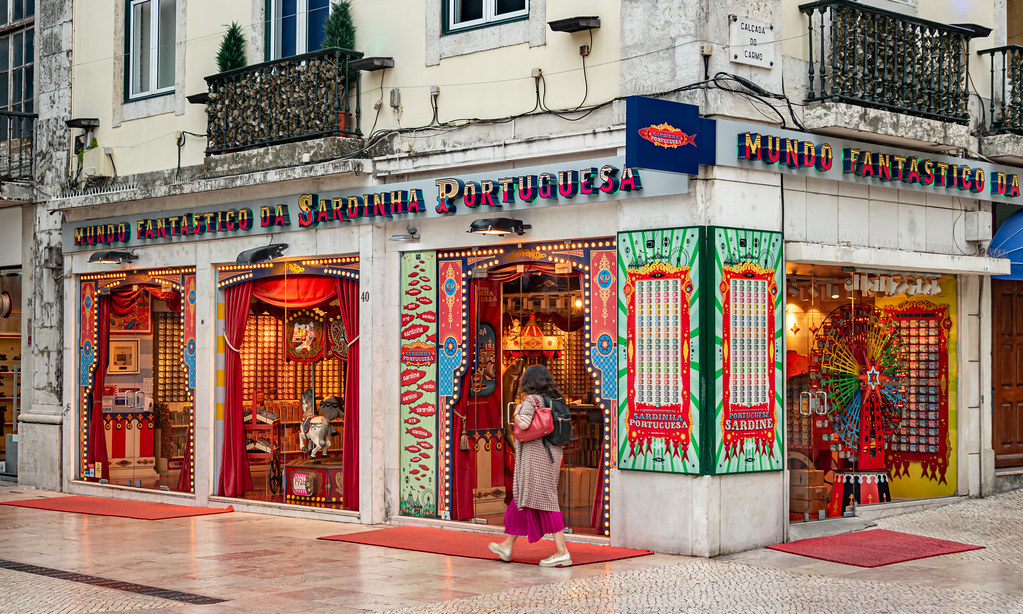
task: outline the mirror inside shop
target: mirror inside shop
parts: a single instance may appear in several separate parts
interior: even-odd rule
[[[469,450],[471,454],[455,454],[455,472],[470,472],[473,504],[471,518],[455,515],[455,519],[500,526],[511,498],[515,448],[511,417],[522,396],[518,391],[520,378],[527,367],[538,364],[547,366],[570,409],[574,434],[570,443],[565,446],[557,496],[568,532],[597,533],[600,505],[599,467],[604,437],[604,418],[601,407],[595,402],[595,386],[584,361],[584,300],[580,287],[581,273],[536,270],[532,265],[510,265],[490,270],[486,278],[473,278],[470,284],[469,327],[476,332],[467,379],[468,389],[466,402],[455,406],[464,428],[457,441],[461,450]]]
[[[791,522],[806,522],[850,514],[854,506],[954,495],[956,490],[956,278],[949,275],[856,270],[842,267],[788,263],[786,288],[787,462],[790,471],[789,508]]]
[[[17,475],[17,448],[18,418],[21,408],[21,308],[22,280],[20,270],[0,270],[0,474]]]

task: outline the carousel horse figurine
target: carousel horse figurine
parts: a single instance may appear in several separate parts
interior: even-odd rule
[[[337,432],[331,424],[331,420],[341,417],[341,411],[337,397],[329,397],[321,402],[317,410],[313,390],[307,389],[302,396],[303,417],[299,434],[301,451],[310,453],[310,458],[315,458],[317,452],[322,451],[321,457],[326,457],[330,444],[330,437]]]

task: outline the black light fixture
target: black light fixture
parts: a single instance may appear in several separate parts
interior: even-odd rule
[[[420,240],[420,236],[416,227],[409,225],[405,234],[397,234],[391,235],[390,239],[391,241],[406,242],[416,242]]]
[[[509,218],[487,218],[475,220],[471,223],[468,233],[503,236],[510,234],[524,235],[526,229],[530,229],[531,225],[525,224],[520,220]]]
[[[360,71],[374,71],[394,67],[394,62],[393,57],[377,56],[366,57],[350,61],[349,65],[352,69]]]
[[[72,118],[65,121],[66,126],[70,128],[75,128],[87,130],[98,128],[100,126],[100,122],[98,118]]]
[[[241,265],[252,265],[264,262],[280,257],[284,250],[288,248],[288,244],[277,243],[267,245],[242,251],[236,258],[236,264]]]
[[[971,32],[970,38],[986,38],[992,32],[992,28],[973,23],[960,23],[956,24],[950,24],[956,27],[963,28]]]
[[[600,20],[599,16],[577,16],[548,22],[550,29],[556,32],[568,32],[570,33],[600,28]]]
[[[119,250],[110,250],[93,253],[90,257],[89,263],[118,264],[122,264],[126,262],[130,262],[138,259],[137,255],[129,251]]]
[[[207,104],[210,99],[210,94],[208,91],[205,91],[186,96],[187,101],[191,104]]]

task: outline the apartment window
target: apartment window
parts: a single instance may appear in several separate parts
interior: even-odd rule
[[[30,0],[0,0],[0,23],[6,31],[0,38],[0,110],[7,111],[29,113],[34,112],[34,2]],[[11,136],[18,138],[26,125],[20,122],[13,122],[14,135],[8,135],[8,121],[0,121],[0,140],[6,140]]]
[[[128,12],[128,66],[129,98],[138,98],[173,91],[175,82],[175,52],[176,0],[130,0]]]
[[[330,10],[331,4],[329,0],[270,0],[268,25],[269,29],[268,59],[277,59],[305,53],[321,49],[324,38],[324,26]]]
[[[450,32],[482,26],[490,24],[528,17],[529,9],[528,0],[446,0],[447,18],[446,29]]]

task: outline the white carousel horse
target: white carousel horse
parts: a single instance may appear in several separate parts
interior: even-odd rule
[[[315,458],[317,452],[322,452],[321,456],[326,458],[330,443],[330,436],[337,432],[331,424],[331,420],[342,417],[341,411],[337,397],[329,397],[321,402],[317,411],[313,391],[309,388],[303,393],[302,399],[303,417],[299,433],[300,447],[303,452],[310,452],[310,458]]]

